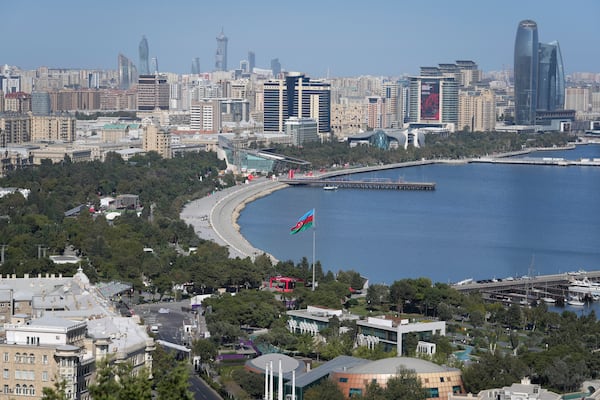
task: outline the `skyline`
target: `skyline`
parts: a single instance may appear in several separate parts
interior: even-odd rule
[[[600,12],[600,2],[593,0],[574,1],[565,9],[564,2],[535,0],[528,2],[508,0],[491,9],[474,0],[461,0],[449,8],[445,2],[400,2],[373,0],[367,6],[355,0],[336,2],[304,1],[301,7],[282,6],[280,1],[266,0],[258,4],[236,1],[219,4],[173,0],[167,4],[153,0],[142,2],[120,2],[113,0],[95,3],[64,0],[45,2],[27,0],[11,5],[11,17],[4,21],[5,38],[10,32],[19,32],[3,42],[0,62],[29,70],[42,66],[53,68],[116,69],[118,53],[122,53],[139,66],[138,46],[144,35],[148,41],[150,58],[157,57],[162,72],[189,73],[193,59],[199,56],[202,73],[215,70],[216,38],[222,30],[228,39],[228,68],[235,69],[251,50],[256,54],[256,67],[269,69],[271,59],[278,58],[285,70],[303,72],[312,77],[374,75],[388,76],[417,75],[421,66],[435,66],[460,60],[473,60],[484,71],[512,70],[515,38],[519,21],[526,19],[537,22],[540,42],[558,41],[561,47],[566,74],[577,72],[600,72],[600,55],[587,44],[600,36],[600,26],[594,22]]]

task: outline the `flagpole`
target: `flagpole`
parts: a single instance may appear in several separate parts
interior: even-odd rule
[[[316,238],[316,210],[314,211],[313,224],[313,243],[312,264],[312,291],[316,290],[315,289],[315,258]]]

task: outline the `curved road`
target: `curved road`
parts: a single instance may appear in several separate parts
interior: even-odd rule
[[[240,212],[247,203],[280,189],[287,187],[286,184],[264,178],[258,178],[250,183],[231,187],[187,204],[182,211],[181,218],[188,224],[192,225],[199,237],[229,247],[229,253],[232,258],[238,257],[243,258],[249,257],[253,258],[265,252],[255,248],[241,235],[237,221]],[[278,261],[269,254],[274,263]]]

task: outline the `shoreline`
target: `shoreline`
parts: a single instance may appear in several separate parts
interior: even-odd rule
[[[281,182],[268,180],[264,178],[259,178],[249,183],[233,186],[187,203],[180,214],[180,218],[187,224],[192,226],[197,235],[202,239],[214,242],[228,248],[230,258],[242,258],[250,257],[253,261],[256,256],[264,254],[268,256],[272,262],[277,263],[277,259],[267,252],[252,246],[240,232],[240,227],[237,221],[241,212],[248,203],[289,186]]]
[[[253,261],[257,255],[267,255],[274,264],[280,261],[264,250],[253,247],[241,233],[238,221],[240,214],[249,203],[266,196],[276,191],[289,187],[287,184],[265,178],[259,178],[249,183],[237,185],[214,193],[205,197],[191,201],[185,205],[179,216],[182,220],[193,227],[197,235],[202,239],[212,241],[228,248],[230,258],[243,258],[250,257]],[[341,174],[352,174],[391,168],[400,168],[418,165],[445,163],[471,163],[478,158],[468,158],[470,159],[446,160],[430,160],[412,161],[382,166],[371,166],[329,171],[319,175],[324,177]],[[538,151],[565,150],[574,149],[576,144],[558,147],[525,149],[521,151],[493,155],[494,158],[501,158]]]

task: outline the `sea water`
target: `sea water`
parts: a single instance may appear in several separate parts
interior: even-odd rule
[[[375,178],[436,183],[436,191],[411,191],[344,189],[329,192],[317,187],[291,187],[274,193],[250,203],[242,212],[238,221],[242,233],[252,245],[282,260],[298,262],[304,257],[320,261],[325,271],[356,270],[373,283],[392,283],[397,279],[426,277],[435,282],[453,283],[467,278],[486,279],[560,273],[575,270],[600,270],[600,167],[510,165],[473,163],[456,165],[439,164],[352,175],[352,179]],[[572,160],[583,158],[600,158],[600,145],[584,145],[574,150],[532,153],[528,157],[561,157]],[[292,236],[288,233],[299,217],[311,208],[315,208],[315,228]]]

